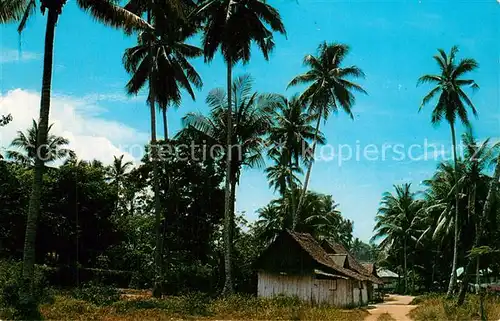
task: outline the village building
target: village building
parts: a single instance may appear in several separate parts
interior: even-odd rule
[[[310,234],[284,231],[276,239],[262,254],[256,262],[256,267],[258,274],[258,297],[271,297],[279,295],[295,296],[304,301],[314,304],[325,304],[345,307],[367,305],[370,298],[370,292],[373,287],[373,282],[381,285],[382,281],[365,269],[342,245],[328,242],[318,242]]]

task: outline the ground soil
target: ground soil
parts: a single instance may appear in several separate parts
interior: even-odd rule
[[[413,296],[389,295],[389,297],[386,297],[383,303],[373,305],[369,307],[368,312],[371,314],[365,318],[365,321],[376,321],[381,314],[388,313],[393,318],[398,321],[411,321],[411,319],[407,316],[410,311],[416,307],[416,305],[410,305],[410,303],[414,298]]]

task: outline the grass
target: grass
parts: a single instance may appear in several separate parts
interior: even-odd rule
[[[390,314],[386,312],[386,313],[381,314],[377,319],[377,321],[396,321]]]
[[[127,320],[170,320],[174,319],[195,320],[324,320],[339,320],[354,321],[363,320],[368,313],[364,310],[360,309],[345,310],[333,307],[323,306],[312,306],[301,302],[297,299],[292,298],[280,297],[269,299],[256,298],[251,296],[237,295],[222,299],[211,299],[202,295],[192,295],[169,297],[162,299],[158,299],[139,297],[134,298],[126,297],[115,303],[104,306],[98,306],[86,301],[80,300],[64,295],[58,295],[52,304],[46,304],[41,307],[41,313],[45,319],[56,320],[103,320],[108,321]]]
[[[410,312],[410,317],[416,321],[439,321],[443,320],[450,321],[460,321],[481,320],[479,298],[477,295],[468,295],[463,306],[457,307],[456,304],[456,300],[446,300],[444,295],[431,294],[415,298],[412,304],[418,304],[418,306]],[[487,320],[500,320],[500,298],[498,297],[488,296],[485,300],[484,306],[487,318]]]

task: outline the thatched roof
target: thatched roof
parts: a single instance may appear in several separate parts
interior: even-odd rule
[[[344,267],[337,264],[335,262],[314,238],[310,234],[306,233],[296,233],[298,232],[287,231],[288,234],[298,243],[300,247],[308,253],[312,259],[316,261],[317,263],[351,278],[361,281],[371,280],[369,276],[362,275],[352,270],[344,268]]]
[[[371,263],[367,263],[363,262],[361,263],[362,265],[365,269],[366,270],[371,274],[376,276],[376,273],[375,264]]]
[[[379,284],[382,284],[383,282],[371,272],[368,270],[351,255],[344,246],[338,243],[329,242],[325,240],[321,244],[325,251],[332,254],[342,254],[347,256],[347,261],[349,269],[353,270],[358,273],[368,278],[372,282]]]

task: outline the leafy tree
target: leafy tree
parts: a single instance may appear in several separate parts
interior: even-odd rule
[[[17,148],[16,150],[7,150],[7,157],[21,164],[28,166],[34,166],[38,155],[41,156],[45,163],[50,163],[59,160],[63,160],[68,158],[75,157],[75,155],[73,151],[64,147],[69,144],[69,140],[63,137],[52,135],[50,134],[51,124],[48,128],[48,134],[46,147],[37,148],[36,141],[39,130],[37,123],[33,120],[32,125],[25,134],[19,130],[17,133],[17,137],[12,141],[11,146]]]
[[[404,253],[403,255],[404,287],[405,294],[408,289],[408,273],[407,269],[408,251],[408,243],[415,239],[415,234],[418,224],[418,218],[417,213],[423,204],[420,201],[415,199],[415,194],[410,190],[411,184],[406,184],[398,186],[394,186],[395,190],[395,195],[388,192],[384,193],[377,215],[375,218],[376,224],[374,228],[375,234],[372,238],[372,242],[381,239],[379,246],[383,249],[392,249],[402,245]]]
[[[225,146],[223,154],[226,160],[230,160],[229,165],[230,169],[229,186],[226,186],[226,193],[230,190],[229,217],[225,217],[225,265],[226,279],[223,294],[232,293],[231,264],[231,248],[232,244],[231,229],[234,223],[234,206],[236,194],[236,186],[239,181],[242,167],[261,167],[265,164],[263,156],[265,145],[265,137],[271,125],[270,119],[266,110],[272,102],[272,95],[262,95],[252,91],[253,81],[249,75],[244,75],[236,78],[231,89],[234,99],[232,107],[228,108],[227,92],[220,88],[210,91],[206,101],[211,110],[209,117],[196,113],[189,113],[183,119],[185,130],[179,134],[185,135],[194,130],[199,136],[206,140],[208,145],[218,147]],[[231,111],[232,119],[228,121],[226,116],[229,109]],[[226,138],[229,132],[231,140],[230,144],[226,144]],[[228,158],[226,154],[233,155]]]
[[[49,126],[50,98],[52,76],[53,54],[55,29],[58,18],[61,13],[66,1],[46,0],[40,0],[39,6],[43,15],[48,10],[45,37],[43,71],[40,111],[38,126],[37,146],[44,146],[47,142]],[[23,264],[23,278],[26,284],[26,293],[30,293],[30,286],[33,276],[35,257],[35,247],[37,220],[40,212],[44,162],[45,161],[38,156],[35,161],[33,184],[31,193],[25,237],[25,246]],[[89,13],[96,19],[108,25],[115,27],[140,28],[149,28],[148,24],[139,17],[120,7],[109,0],[77,0],[77,5],[83,10]],[[23,32],[27,21],[35,12],[37,0],[2,0],[2,9],[0,13],[0,24],[14,20],[20,20],[18,31]]]
[[[466,126],[470,126],[467,111],[467,105],[471,110],[473,115],[477,116],[477,112],[472,102],[463,90],[464,87],[479,88],[474,80],[461,78],[466,74],[478,68],[478,64],[473,58],[465,58],[457,62],[456,55],[458,51],[458,47],[454,46],[447,55],[443,49],[438,49],[438,54],[433,57],[439,66],[440,74],[434,75],[430,74],[420,77],[417,84],[422,84],[429,83],[436,86],[424,97],[419,110],[425,105],[430,103],[434,97],[439,96],[433,111],[431,121],[432,125],[437,125],[444,119],[449,124],[451,132],[453,149],[453,157],[455,168],[457,172],[457,163],[456,142],[455,125],[457,118]],[[454,252],[451,275],[447,293],[447,297],[451,296],[456,283],[456,274],[458,255],[458,247],[459,239],[458,224],[455,224],[454,231]],[[459,190],[455,188],[455,222],[458,222],[459,210]],[[458,183],[459,177],[455,172],[455,183]]]
[[[364,262],[377,262],[378,258],[378,250],[376,245],[372,243],[368,244],[360,240],[359,238],[355,238],[352,242],[350,247],[350,251],[355,258],[359,261]]]
[[[315,130],[315,134],[312,145],[311,154],[313,157],[318,141],[321,119],[327,119],[330,113],[334,113],[338,112],[339,108],[343,110],[353,119],[351,110],[355,100],[354,92],[366,93],[363,87],[347,79],[352,77],[357,78],[364,77],[364,73],[356,66],[343,67],[343,61],[351,49],[347,45],[341,44],[324,42],[319,45],[317,56],[310,55],[306,55],[304,59],[304,65],[310,69],[305,73],[297,76],[289,82],[288,87],[299,85],[310,85],[300,96],[300,100],[309,104],[310,113],[317,119]],[[297,206],[297,213],[300,212],[308,186],[313,162],[311,161],[308,166],[306,174],[302,193]]]

